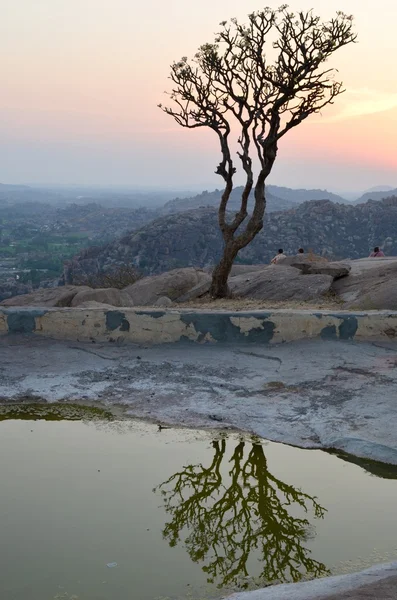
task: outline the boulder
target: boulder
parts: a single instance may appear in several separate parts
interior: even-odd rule
[[[242,264],[234,264],[232,267],[230,275],[232,277],[248,273],[257,272],[255,271],[260,271],[269,266],[268,264],[254,264],[250,265]]]
[[[76,307],[88,302],[95,302],[110,305],[116,307],[129,307],[133,306],[133,301],[127,293],[122,290],[114,288],[101,288],[97,289],[90,289],[82,290],[72,298],[71,306]]]
[[[388,266],[397,265],[397,256],[390,256],[386,257],[371,258],[369,257],[350,261],[351,271],[351,275],[357,275],[367,271],[371,271],[374,273],[378,271],[380,267]]]
[[[349,263],[340,261],[336,262],[317,262],[305,261],[297,259],[296,261],[292,260],[288,262],[289,265],[298,269],[304,274],[323,274],[332,276],[334,280],[347,276],[350,273],[351,267]],[[284,264],[286,264],[284,260]]]
[[[340,279],[334,282],[333,289],[345,303],[345,308],[360,310],[397,310],[397,261],[391,261],[379,262],[373,258],[374,262],[372,266],[366,262],[364,267],[354,264],[355,262],[359,263],[362,261],[352,261],[352,269],[349,277]]]
[[[162,296],[158,298],[154,305],[154,306],[163,307],[168,307],[173,305],[173,303],[171,299],[166,296]]]
[[[303,274],[323,274],[330,275],[335,279],[348,275],[351,269],[350,263],[345,261],[329,262],[325,258],[315,255],[299,254],[295,256],[288,256],[277,264],[279,266],[290,266],[300,269]],[[265,264],[259,264],[255,265],[233,265],[231,272],[231,276],[233,276],[260,271],[269,266]]]
[[[21,295],[12,297],[1,302],[1,305],[6,307],[21,306],[46,307],[66,307],[70,306],[72,301],[77,294],[83,291],[88,291],[92,289],[86,286],[71,286],[63,286],[52,288],[39,289],[29,294]]]
[[[235,296],[263,300],[286,301],[307,301],[320,299],[326,293],[330,290],[333,280],[330,275],[303,275],[300,270],[290,266],[270,265],[257,272],[240,275],[230,278],[229,283],[230,289]]]
[[[94,309],[92,308],[99,309],[114,309],[114,306],[107,304],[94,301],[89,301],[79,304],[78,308],[87,308]]]
[[[303,265],[292,265],[301,270],[303,274],[321,274],[330,275],[335,280],[349,275],[351,268],[350,264],[346,262],[338,261],[339,262],[318,263],[314,263]]]
[[[322,256],[311,253],[301,253],[303,254],[290,255],[286,256],[286,258],[282,260],[282,265],[295,266],[303,264],[324,263],[329,263],[328,259]]]
[[[165,296],[173,301],[187,293],[191,289],[198,285],[212,280],[209,274],[201,270],[193,268],[183,268],[169,271],[158,275],[146,277],[127,287],[124,290],[130,297],[134,305],[142,306],[155,304],[159,298]]]
[[[184,294],[176,299],[176,302],[179,303],[187,302],[201,297],[208,293],[211,285],[211,278],[207,279],[209,280],[205,280],[201,283],[200,283]]]

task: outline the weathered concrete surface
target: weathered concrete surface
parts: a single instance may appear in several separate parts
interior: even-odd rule
[[[228,600],[365,600],[397,600],[397,562],[386,565],[378,565],[360,573],[326,578],[302,583],[281,585],[251,592],[233,594]]]
[[[210,342],[253,343],[261,344],[287,342],[308,338],[381,341],[397,339],[397,311],[343,312],[298,310],[242,311],[231,312],[210,310],[163,309],[113,308],[104,306],[97,308],[0,308],[0,334],[31,333],[52,338],[78,341],[147,343],[160,344],[185,340],[202,343]]]
[[[0,397],[7,401],[36,396],[49,400],[98,401],[108,406],[120,406],[129,415],[188,427],[235,428],[250,432],[271,440],[309,448],[335,448],[359,456],[397,465],[397,343],[391,342],[383,346],[366,343],[312,340],[274,346],[252,345],[211,345],[175,344],[152,347],[129,345],[58,342],[32,336],[8,336],[0,338]]]

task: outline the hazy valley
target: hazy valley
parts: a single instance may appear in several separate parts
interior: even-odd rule
[[[57,286],[59,281],[71,283],[80,278],[128,264],[144,274],[158,273],[174,268],[188,266],[209,267],[219,259],[222,247],[216,211],[221,194],[220,190],[175,198],[175,192],[146,192],[140,191],[68,188],[61,190],[4,185],[0,186],[0,300],[35,288]],[[352,202],[325,190],[298,190],[270,185],[267,189],[267,210],[264,229],[254,241],[240,252],[236,262],[243,263],[269,262],[277,249],[282,246],[289,255],[302,246],[329,258],[357,258],[366,256],[373,244],[383,245],[389,254],[397,254],[395,234],[397,223],[397,190],[366,192]],[[237,187],[232,193],[228,207],[230,211],[237,210],[242,188]]]

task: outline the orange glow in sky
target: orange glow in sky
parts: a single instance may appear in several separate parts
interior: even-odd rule
[[[217,141],[209,132],[194,132],[181,129],[157,108],[158,102],[164,101],[163,91],[169,88],[168,73],[170,63],[184,55],[192,56],[200,44],[211,41],[220,21],[235,16],[243,21],[249,12],[263,7],[258,1],[206,0],[193,4],[179,0],[134,2],[126,0],[3,0],[0,27],[1,50],[0,55],[1,88],[0,101],[0,182],[25,182],[123,184],[160,187],[221,187],[221,181],[213,174],[219,159]],[[339,8],[354,15],[359,44],[338,51],[333,62],[348,91],[333,106],[296,129],[281,144],[272,182],[293,187],[321,187],[358,190],[381,184],[397,185],[397,72],[395,68],[397,5],[393,0],[378,0],[376,10],[359,0],[345,0],[339,6],[329,0],[292,0],[289,4],[292,10],[312,8],[326,20]]]

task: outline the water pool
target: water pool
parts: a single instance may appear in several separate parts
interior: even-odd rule
[[[1,563],[0,594],[1,600],[96,600],[213,599],[237,589],[253,588],[275,581],[289,581],[360,569],[375,563],[397,558],[397,524],[394,513],[397,502],[397,476],[391,468],[378,477],[359,466],[323,452],[303,450],[231,434],[224,435],[175,429],[159,429],[154,425],[118,420],[28,420],[24,417],[0,420],[0,465],[1,487],[0,515]]]

